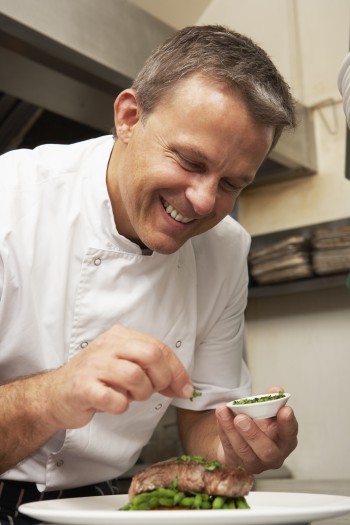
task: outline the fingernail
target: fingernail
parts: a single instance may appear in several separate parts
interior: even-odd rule
[[[251,425],[251,422],[249,418],[245,417],[241,417],[237,418],[236,416],[235,423],[239,428],[240,430],[244,431],[248,431]]]
[[[189,384],[187,384],[183,387],[182,392],[183,396],[186,398],[190,398],[192,396],[194,389],[193,385]]]
[[[291,408],[289,407],[284,407],[284,410],[286,419],[292,419],[293,415],[293,412]]]

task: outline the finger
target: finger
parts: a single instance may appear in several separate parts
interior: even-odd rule
[[[235,417],[232,413],[225,405],[217,409],[216,412],[218,424],[218,432],[226,461],[230,464],[240,465],[252,471],[256,471],[257,467],[258,459],[255,453],[246,441],[237,430],[235,424]]]
[[[94,411],[105,412],[116,414],[124,413],[129,408],[129,399],[126,391],[118,391],[97,381],[93,384],[92,384],[87,395],[87,401],[89,401]]]
[[[140,400],[148,399],[154,391],[153,386],[145,370],[139,364],[127,359],[121,359],[109,351],[109,352],[96,351],[96,347],[91,346],[78,354],[68,363],[67,368],[71,369],[71,373],[74,377],[75,388],[77,391],[89,384],[88,378],[93,382],[96,380],[118,391],[130,392],[131,399]]]
[[[171,397],[179,397],[189,399],[193,394],[194,388],[190,377],[187,371],[183,365],[174,352],[169,349],[167,360],[169,366],[171,371],[171,379],[167,387],[161,391],[162,394]]]
[[[183,365],[177,359],[174,353],[163,343],[157,341],[155,342],[151,342],[143,347],[142,356],[142,365],[147,372],[148,376],[154,387],[155,391],[160,392],[170,387],[173,380],[173,376],[177,371],[177,366],[180,370]]]
[[[268,394],[284,392],[284,388],[280,386],[271,386],[265,390],[265,393],[270,393]]]
[[[55,396],[56,399],[60,398],[60,403],[56,402],[54,412],[57,419],[64,428],[78,428],[88,423],[96,412],[108,412],[114,414],[120,414],[126,411],[129,405],[128,392],[118,391],[102,383],[98,380],[85,381],[82,385],[79,381],[75,381],[69,385],[65,381],[65,387],[67,387],[67,391],[63,393],[65,401],[62,402],[62,397]],[[60,369],[59,372],[64,369]]]
[[[124,359],[136,362],[146,371],[155,391],[160,392],[171,397],[180,397],[189,398],[193,392],[193,387],[191,379],[183,365],[174,352],[165,344],[149,336],[123,328],[122,333],[124,345],[119,345],[115,352],[118,357]]]
[[[116,390],[127,392],[128,396],[130,400],[141,401],[148,399],[154,393],[154,388],[145,370],[140,367],[137,363],[121,359],[113,361],[112,366],[103,374],[104,382]]]
[[[120,354],[128,359],[134,360],[146,371],[154,390],[170,397],[180,397],[189,398],[193,392],[193,387],[190,376],[182,363],[171,349],[164,344],[158,341],[150,341],[148,342],[142,341],[137,351],[137,345],[133,345],[132,351]]]
[[[277,415],[277,429],[279,442],[283,445],[286,451],[290,452],[296,448],[298,441],[297,437],[298,433],[298,423],[293,411],[291,407],[285,406],[280,409]]]
[[[242,437],[244,439],[260,461],[260,466],[256,465],[260,472],[265,468],[278,468],[282,465],[285,455],[279,445],[279,444],[269,437],[268,432],[266,433],[262,431],[258,424],[257,424],[246,415],[237,415],[234,421],[235,426]],[[269,425],[274,425],[273,417],[271,420],[267,420]]]
[[[107,370],[107,376],[113,382],[108,370],[113,369],[116,377],[119,377],[118,371],[115,365],[123,361],[127,361],[136,365],[147,375],[154,391],[159,391],[167,387],[171,381],[171,371],[165,357],[165,353],[160,342],[148,336],[120,327],[114,327],[114,328],[98,337],[90,347],[85,350],[86,355],[84,361],[86,366],[90,365],[95,370],[99,370],[99,378],[106,379],[105,375]],[[130,367],[130,371],[132,376],[132,369],[136,375],[137,370]],[[99,369],[103,367],[102,371]]]

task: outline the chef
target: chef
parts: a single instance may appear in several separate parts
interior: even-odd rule
[[[294,104],[289,88],[265,52],[250,39],[222,26],[198,26],[182,29],[155,50],[129,89],[121,91],[114,104],[115,134],[70,145],[44,145],[32,150],[11,151],[0,158],[0,413],[0,523],[21,523],[17,508],[23,502],[43,499],[114,492],[111,482],[132,467],[170,403],[177,408],[179,431],[184,451],[235,466],[239,465],[254,473],[280,466],[297,444],[297,423],[291,407],[282,407],[276,418],[255,422],[245,415],[234,416],[224,402],[250,394],[251,378],[243,360],[244,312],[247,300],[249,235],[230,215],[240,193],[253,182],[258,169],[285,129],[295,126]],[[192,399],[194,388],[202,395]]]

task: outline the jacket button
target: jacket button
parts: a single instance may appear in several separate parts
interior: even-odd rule
[[[63,466],[64,465],[64,461],[61,459],[56,462],[56,466],[59,468]]]
[[[101,260],[100,258],[96,258],[95,260],[94,258],[94,263],[97,267],[98,266],[101,264]]]
[[[80,346],[82,348],[84,348],[88,346],[88,342],[86,341],[85,341],[81,343]]]
[[[176,348],[180,348],[182,344],[182,340],[181,342],[180,340],[176,342]]]

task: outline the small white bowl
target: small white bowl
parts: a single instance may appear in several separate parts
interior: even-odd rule
[[[279,398],[273,399],[279,393],[266,394],[262,394],[239,399],[229,402],[226,406],[230,408],[235,414],[245,414],[249,416],[253,419],[261,419],[275,417],[279,409],[285,405],[290,397],[290,394],[283,392],[284,396]],[[233,404],[243,400],[248,400],[249,402],[245,404]],[[263,401],[258,401],[259,399],[268,397],[272,399]]]

